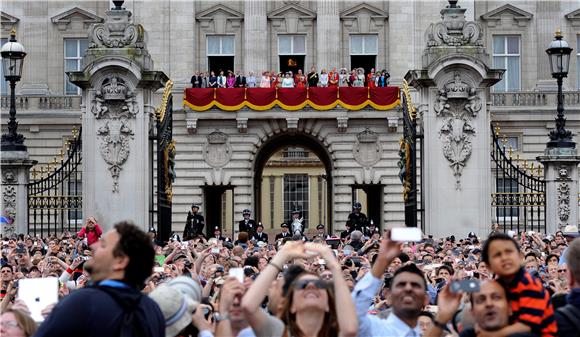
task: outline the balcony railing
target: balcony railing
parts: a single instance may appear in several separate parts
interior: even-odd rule
[[[551,92],[529,91],[527,92],[522,91],[518,92],[491,92],[491,105],[497,107],[515,107],[538,106],[555,106],[557,103],[557,92]],[[564,102],[565,106],[571,106],[580,105],[580,91],[568,91],[564,93]]]
[[[40,110],[80,110],[81,98],[80,96],[19,96],[16,97],[16,109],[19,110],[29,111]],[[0,96],[0,108],[5,112],[10,106],[10,96]]]

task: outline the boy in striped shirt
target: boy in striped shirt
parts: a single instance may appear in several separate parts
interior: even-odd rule
[[[483,331],[477,336],[508,336],[518,333],[531,333],[544,337],[557,336],[557,327],[554,315],[554,311],[549,294],[542,285],[540,280],[532,276],[522,268],[523,255],[517,242],[511,236],[501,233],[497,233],[490,236],[484,244],[482,251],[482,259],[486,264],[488,269],[492,271],[506,290],[512,309],[512,316],[510,320],[510,325],[498,331],[487,334]]]

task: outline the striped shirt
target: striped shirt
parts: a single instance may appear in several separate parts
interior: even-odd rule
[[[532,276],[522,268],[521,268],[514,278],[509,284],[503,283],[507,293],[508,299],[511,304],[512,312],[511,323],[520,322],[531,327],[533,333],[546,337],[557,336],[557,326],[554,315],[554,311],[548,291],[543,286],[541,282],[538,278]]]

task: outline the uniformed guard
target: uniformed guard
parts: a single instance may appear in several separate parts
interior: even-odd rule
[[[353,212],[349,214],[348,218],[348,222],[352,225],[352,229],[354,230],[358,230],[362,232],[363,232],[365,228],[368,224],[368,220],[366,215],[365,214],[361,212],[362,206],[360,202],[355,202],[353,205]]]
[[[287,224],[282,222],[281,227],[282,232],[276,235],[275,238],[276,241],[286,238],[288,238],[292,237],[288,229],[289,229]]]
[[[268,243],[268,234],[263,232],[263,226],[261,222],[257,224],[256,231],[257,232],[253,235],[252,239],[257,241],[258,242],[263,242]]]
[[[248,238],[252,238],[254,233],[256,232],[256,227],[257,225],[255,220],[251,219],[251,213],[250,209],[244,209],[242,213],[243,217],[243,220],[239,221],[239,232],[247,232],[248,234]]]
[[[193,203],[191,207],[191,211],[188,212],[185,228],[183,234],[183,240],[190,240],[203,235],[203,229],[205,224],[204,221],[204,217],[198,213],[199,209],[199,204]]]

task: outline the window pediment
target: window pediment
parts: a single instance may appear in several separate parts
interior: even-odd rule
[[[15,27],[19,20],[19,18],[13,16],[6,13],[2,11],[0,11],[0,20],[2,28],[5,31],[10,31],[11,29]]]
[[[289,16],[297,17],[300,19],[308,19],[312,20],[316,18],[316,14],[315,12],[301,6],[291,3],[272,11],[267,15],[268,19],[283,19]]]
[[[219,16],[224,17],[230,20],[243,20],[243,14],[233,9],[223,5],[219,4],[219,5],[214,6],[202,11],[196,16],[197,20],[203,21],[204,20],[213,20],[214,17]]]
[[[378,8],[365,3],[361,3],[344,11],[340,14],[340,19],[355,19],[361,15],[367,15],[374,19],[381,19],[385,20],[388,19],[388,14],[384,11]]]
[[[576,26],[576,27],[580,26],[580,8],[578,9],[573,11],[564,16],[569,20],[572,22],[572,26]]]
[[[506,22],[507,18],[511,17],[512,22],[515,22],[517,26],[523,27],[528,25],[529,21],[533,18],[533,14],[514,6],[510,4],[507,4],[481,15],[481,19],[487,22],[488,26],[492,27],[496,26],[501,25]]]
[[[75,7],[50,18],[54,24],[58,25],[58,29],[62,31],[69,29],[71,22],[79,20],[83,23],[83,27],[80,29],[88,29],[90,25],[96,23],[100,23],[104,21],[104,19],[92,13],[78,7]]]

